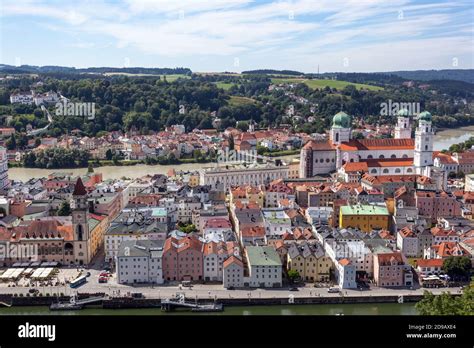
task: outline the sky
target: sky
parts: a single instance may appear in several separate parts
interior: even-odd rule
[[[286,69],[307,72],[343,72],[363,72],[429,69],[474,69],[474,0],[439,1],[395,0],[179,0],[0,0],[0,63],[12,65],[55,65],[81,67],[187,67],[196,72],[241,71],[256,69]]]

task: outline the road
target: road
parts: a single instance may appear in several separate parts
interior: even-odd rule
[[[70,295],[80,293],[105,293],[112,296],[121,296],[125,295],[129,292],[141,292],[148,298],[168,298],[173,297],[178,293],[184,293],[186,297],[202,299],[220,299],[239,298],[243,299],[274,298],[287,298],[332,297],[346,296],[365,297],[393,296],[422,295],[425,289],[392,289],[373,287],[369,290],[343,290],[342,293],[328,293],[327,288],[318,288],[308,285],[304,287],[300,287],[298,291],[291,291],[287,288],[271,289],[245,289],[227,290],[223,288],[221,284],[202,284],[194,285],[191,289],[187,288],[182,288],[178,285],[144,286],[129,286],[120,284],[116,284],[113,280],[108,284],[99,284],[95,276],[91,275],[88,282],[77,289],[72,289],[68,286],[60,286],[36,287],[42,294],[61,294]],[[0,294],[13,293],[21,293],[26,294],[30,288],[26,287],[12,287],[0,286]],[[428,289],[435,294],[440,294],[445,291],[453,293],[460,293],[460,288],[455,287],[453,288],[446,288]]]

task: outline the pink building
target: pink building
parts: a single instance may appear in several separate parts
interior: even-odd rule
[[[384,287],[390,287],[413,286],[413,277],[410,266],[406,264],[402,254],[399,252],[395,252],[391,253],[380,253],[374,255],[374,279],[377,286]]]
[[[436,222],[439,217],[450,217],[461,216],[461,203],[457,201],[455,196],[449,193],[445,192],[423,191],[417,191],[415,195],[416,206],[419,210],[419,214],[423,216],[430,217],[432,222]]]
[[[171,237],[166,240],[164,246],[162,264],[163,262],[163,276],[165,281],[180,281],[184,280],[197,281],[203,280],[203,248],[202,243],[198,238],[193,236],[194,237],[186,237],[179,240]]]

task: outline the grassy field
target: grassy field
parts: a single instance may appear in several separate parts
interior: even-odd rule
[[[219,88],[221,88],[225,90],[229,90],[233,85],[235,85],[234,83],[224,82],[215,82],[216,86]]]
[[[111,72],[109,73],[104,73],[105,76],[112,76],[121,75],[133,77],[140,77],[153,76],[157,77],[158,75],[162,80],[165,75],[168,82],[172,82],[178,79],[179,78],[183,78],[188,79],[191,77],[181,74],[160,75],[158,74],[135,74],[129,73],[115,72]]]
[[[229,104],[235,106],[247,104],[254,104],[255,102],[255,100],[250,98],[237,96],[231,96],[230,99]]]
[[[384,89],[381,87],[364,84],[353,83],[345,81],[335,80],[316,79],[308,80],[310,79],[294,78],[273,78],[272,81],[274,84],[295,83],[305,83],[309,87],[314,89],[321,88],[328,86],[331,88],[342,89],[348,85],[354,85],[358,89],[365,89],[379,91]]]

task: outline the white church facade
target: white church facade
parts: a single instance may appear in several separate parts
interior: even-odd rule
[[[415,132],[415,139],[412,138],[412,127],[407,110],[400,110],[397,116],[397,124],[395,128],[395,137],[386,139],[352,139],[351,117],[343,112],[337,113],[333,118],[329,139],[321,141],[311,140],[302,148],[300,162],[300,178],[307,178],[322,174],[327,174],[337,171],[345,173],[367,172],[373,175],[424,175],[429,177],[439,175],[435,168],[433,172],[433,149],[434,133],[432,127],[432,115],[428,112],[421,112],[418,116],[419,124]]]

